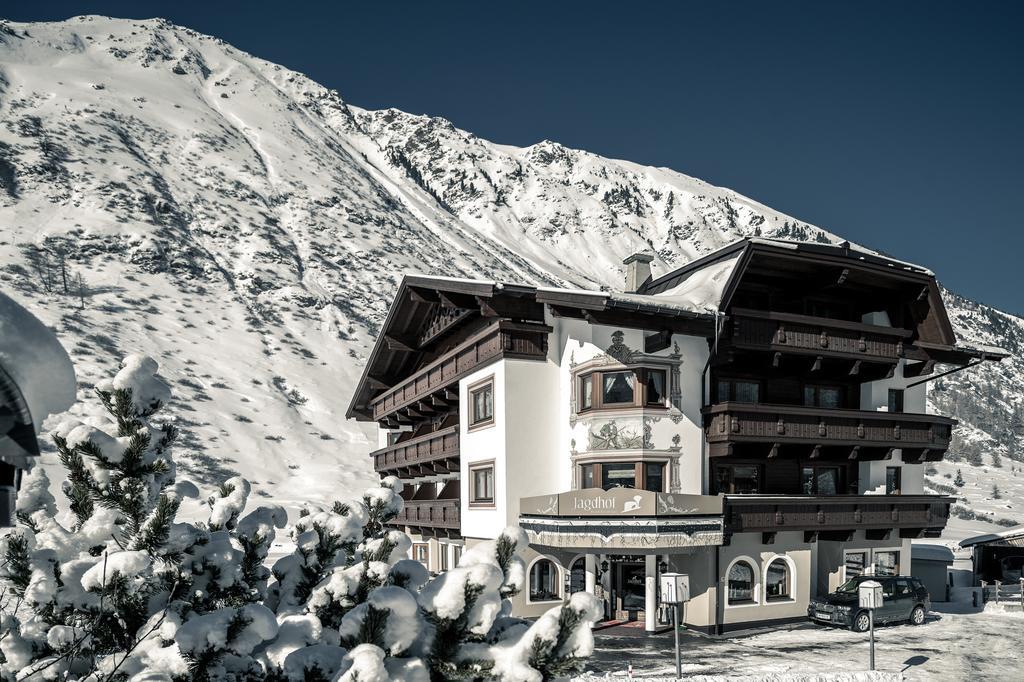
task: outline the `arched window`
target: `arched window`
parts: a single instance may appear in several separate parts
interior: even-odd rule
[[[581,557],[573,562],[570,569],[569,590],[570,594],[586,590],[586,582],[585,559]]]
[[[765,583],[765,597],[767,601],[791,599],[791,577],[788,563],[783,558],[775,558],[768,566],[766,570]]]
[[[531,601],[552,601],[560,598],[558,586],[558,570],[554,563],[547,559],[539,559],[530,569],[530,589],[529,596]]]
[[[730,569],[728,576],[728,604],[735,604],[749,603],[754,601],[754,577],[755,573],[753,567],[745,561],[737,561]]]

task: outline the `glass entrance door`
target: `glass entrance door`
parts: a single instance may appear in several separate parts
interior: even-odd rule
[[[645,606],[645,568],[643,563],[635,562],[621,562],[616,564],[616,608],[618,618],[626,620],[638,620],[643,618]]]

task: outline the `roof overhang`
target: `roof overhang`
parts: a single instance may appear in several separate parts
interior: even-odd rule
[[[692,334],[710,337],[714,334],[714,315],[654,301],[650,297],[612,292],[548,288],[491,281],[408,275],[403,278],[365,366],[346,414],[347,418],[370,420],[369,406],[373,398],[404,373],[408,373],[432,351],[432,342],[446,330],[444,319],[450,320],[451,326],[485,318],[543,322],[546,315],[584,319],[595,324]],[[436,337],[430,336],[433,327],[439,330]],[[440,312],[445,318],[438,322]]]

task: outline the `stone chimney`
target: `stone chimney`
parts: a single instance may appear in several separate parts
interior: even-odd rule
[[[651,276],[651,271],[650,264],[653,260],[654,256],[642,252],[638,252],[627,257],[622,263],[626,266],[625,293],[635,293]]]

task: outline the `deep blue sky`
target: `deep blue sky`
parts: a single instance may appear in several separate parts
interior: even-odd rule
[[[667,167],[731,188],[785,212],[891,254],[930,266],[951,289],[1016,313],[1024,313],[1021,257],[1024,239],[1024,2],[709,2],[691,3],[599,2],[478,2],[359,3],[131,1],[25,2],[5,2],[0,13],[13,20],[48,20],[89,13],[140,18],[159,16],[221,38],[249,52],[307,74],[359,106],[441,115],[486,139],[523,146],[546,138],[607,156]]]

